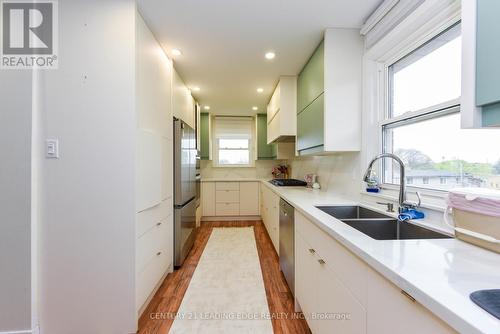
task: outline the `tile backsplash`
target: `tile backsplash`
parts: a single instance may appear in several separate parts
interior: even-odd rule
[[[360,160],[360,153],[342,153],[333,155],[325,156],[298,157],[287,162],[291,167],[291,173],[293,178],[302,180],[306,174],[317,174],[317,181],[321,186],[321,191],[335,193],[339,195],[348,195],[356,199],[359,195],[361,183]]]
[[[211,161],[202,160],[200,165],[201,169],[201,174],[203,178],[247,178],[272,179],[272,168],[277,165],[284,162],[283,161],[269,160],[257,160],[254,167],[214,167]]]

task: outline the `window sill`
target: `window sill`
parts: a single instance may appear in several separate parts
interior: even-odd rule
[[[436,196],[432,194],[426,193],[422,193],[422,202],[420,207],[431,210],[440,212],[444,212],[446,208],[446,203],[445,201],[446,195],[440,196]],[[399,190],[393,190],[389,188],[382,188],[380,193],[368,193],[364,188],[361,192],[361,196],[362,195],[374,198],[378,198],[387,200],[392,201],[397,203],[398,201]]]

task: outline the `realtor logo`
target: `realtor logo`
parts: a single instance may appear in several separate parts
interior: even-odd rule
[[[1,67],[4,69],[24,69],[39,68],[46,69],[57,68],[57,2],[52,0],[46,1],[28,1],[2,0],[1,5],[2,11],[1,15],[2,21],[2,38]]]

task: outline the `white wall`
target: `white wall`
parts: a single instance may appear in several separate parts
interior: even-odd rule
[[[0,76],[0,100],[2,104],[0,111],[0,141],[4,147],[4,151],[0,164],[0,332],[31,330],[31,283],[31,173],[31,114],[32,100],[31,71],[21,70],[2,70]]]
[[[40,113],[43,120],[45,137],[59,139],[60,159],[44,160],[40,238],[40,322],[42,334],[115,334],[131,333],[136,331],[134,255],[135,257],[135,137],[136,131],[135,96],[135,2],[131,0],[80,0],[59,3],[59,69],[42,72],[40,80]]]

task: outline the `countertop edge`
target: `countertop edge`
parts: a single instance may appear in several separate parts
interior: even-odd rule
[[[283,192],[278,188],[267,182],[261,182],[276,194],[291,204],[296,209],[313,222],[322,230],[339,242],[350,251],[361,259],[374,270],[400,288],[406,291],[410,294],[421,304],[445,322],[451,327],[460,332],[484,334],[493,332],[484,331],[476,325],[471,323],[460,316],[450,308],[444,305],[400,275],[386,266],[371,255],[367,253],[345,238],[337,231],[311,214],[298,203],[291,199]],[[357,204],[358,202],[346,199],[344,204]]]

